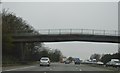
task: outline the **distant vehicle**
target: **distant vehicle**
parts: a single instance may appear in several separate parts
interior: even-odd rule
[[[117,59],[111,59],[111,61],[107,62],[106,65],[107,66],[120,67],[120,61]]]
[[[110,61],[106,63],[106,66],[112,66],[112,61]]]
[[[62,57],[62,60],[61,58],[60,63],[66,63],[64,62],[68,59],[66,57]]]
[[[50,59],[47,57],[42,57],[40,60],[40,66],[50,66]]]
[[[119,59],[111,59],[111,61],[119,61]]]
[[[120,67],[120,61],[114,61],[112,66],[115,67]]]
[[[79,58],[74,58],[74,63],[76,64],[80,64],[81,62]]]
[[[99,61],[95,64],[100,65],[104,65],[104,63]]]
[[[85,64],[97,64],[96,60],[86,60],[81,63]]]
[[[90,60],[85,60],[81,63],[86,64],[90,64]]]
[[[70,64],[70,62],[71,61],[67,60],[63,62],[66,64]]]

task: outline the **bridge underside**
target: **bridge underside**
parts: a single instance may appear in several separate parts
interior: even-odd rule
[[[56,34],[51,34],[47,35],[26,35],[22,36],[24,35],[20,36],[21,35],[17,36],[19,35],[13,36],[14,39],[13,42],[26,42],[30,43],[35,42],[57,42],[72,41],[79,41],[94,42],[99,42],[114,43],[120,43],[119,38],[118,36],[112,36],[98,35],[90,35],[86,34],[88,35],[83,34],[85,35],[81,34],[83,35],[79,34],[60,34],[62,35],[58,34],[60,35]]]

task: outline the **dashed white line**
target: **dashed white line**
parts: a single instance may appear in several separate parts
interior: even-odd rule
[[[12,69],[6,70],[4,71],[11,71],[20,69],[24,69],[33,67],[37,67],[35,66],[28,66],[30,67],[25,67]]]
[[[45,71],[44,73],[46,73]]]
[[[52,70],[51,67],[50,70]]]
[[[80,68],[79,71],[82,71]]]

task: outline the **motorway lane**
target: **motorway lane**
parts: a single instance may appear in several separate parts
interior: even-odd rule
[[[82,64],[80,65],[76,65],[72,63],[71,64],[57,63],[51,63],[51,66],[47,67],[48,66],[39,66],[39,64],[34,65],[30,66],[23,67],[13,68],[3,68],[3,71],[112,71],[110,70],[105,68],[95,67],[90,66]]]

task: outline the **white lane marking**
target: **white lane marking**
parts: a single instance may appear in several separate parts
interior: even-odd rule
[[[80,68],[79,71],[82,71]]]
[[[33,67],[37,67],[35,66],[28,66],[30,67],[25,67],[12,69],[6,70],[4,71],[11,71],[20,69],[24,69]]]
[[[50,70],[52,70],[51,67]]]
[[[44,73],[46,73],[45,71]]]

